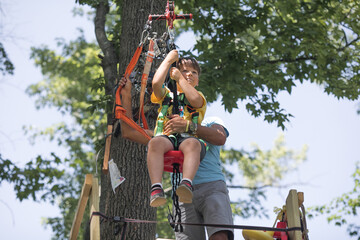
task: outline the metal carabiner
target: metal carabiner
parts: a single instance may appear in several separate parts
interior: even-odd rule
[[[169,39],[171,43],[174,43],[175,36],[174,29],[172,29],[169,27],[168,26]]]
[[[139,46],[145,43],[148,37],[149,37],[149,33],[146,29],[142,32],[140,41]],[[146,33],[146,35],[144,38],[144,34]]]

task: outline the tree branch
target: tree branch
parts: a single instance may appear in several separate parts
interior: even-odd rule
[[[308,185],[308,183],[298,182],[296,183],[291,183],[283,185],[275,185],[269,184],[256,187],[253,187],[241,185],[227,185],[228,188],[239,189],[257,190],[258,190],[266,188],[276,188],[280,189],[284,188],[288,188],[295,185]]]
[[[343,50],[351,45],[352,45],[356,42],[360,40],[360,36],[357,37],[357,38],[352,41],[348,43],[343,47],[338,49],[338,53],[340,51],[344,51]]]
[[[291,59],[285,59],[287,58],[282,59],[272,60],[268,60],[267,63],[274,64],[281,62],[293,62],[302,61],[311,60],[315,60],[318,58],[314,57],[297,57],[299,58]]]
[[[103,57],[100,57],[101,61],[101,65],[103,69],[105,81],[105,95],[112,95],[116,80],[118,75],[117,72],[117,56],[113,44],[108,39],[106,34],[105,27],[106,17],[109,12],[109,4],[107,0],[100,0],[96,8],[96,14],[94,23],[95,27],[95,33],[97,41],[104,55]],[[108,124],[111,124],[113,120],[112,117],[112,113],[108,113],[107,120]]]
[[[112,92],[116,78],[116,74],[117,58],[115,53],[113,44],[108,40],[105,29],[106,16],[109,12],[109,6],[107,0],[101,0],[96,8],[95,25],[95,33],[97,41],[104,55],[101,59],[101,65],[104,71],[104,76],[106,80],[105,89],[105,93],[108,95],[112,94]]]

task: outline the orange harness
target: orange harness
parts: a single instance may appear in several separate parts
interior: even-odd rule
[[[125,122],[131,127],[139,132],[146,138],[150,140],[150,136],[137,124],[130,118],[126,114],[126,110],[122,107],[120,94],[121,92],[122,86],[118,86],[115,95],[114,118]],[[108,125],[107,132],[104,157],[102,170],[104,174],[108,174],[108,164],[110,152],[111,141],[111,137],[113,130],[113,125]],[[130,75],[137,63],[143,49],[143,42],[137,48],[131,60],[126,69],[124,76],[129,82]],[[144,115],[143,119],[143,123],[145,121],[144,126],[145,124],[147,128],[147,123]],[[143,109],[141,112],[143,113]],[[148,72],[147,75],[148,77]]]

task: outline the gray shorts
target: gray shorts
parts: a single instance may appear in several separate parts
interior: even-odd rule
[[[212,182],[194,185],[193,199],[191,204],[186,204],[180,203],[181,215],[181,221],[185,223],[198,223],[221,224],[232,225],[233,223],[232,214],[228,192],[226,185],[224,181],[219,180]],[[184,231],[182,232],[175,232],[176,240],[206,240],[205,228],[201,226],[193,226],[183,225]],[[228,231],[228,240],[233,240],[234,236],[233,229],[225,228],[206,227],[207,233],[209,237],[213,234],[219,231]]]

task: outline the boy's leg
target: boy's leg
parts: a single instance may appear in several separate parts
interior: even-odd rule
[[[149,142],[148,147],[147,162],[148,166],[148,170],[150,178],[152,184],[150,198],[150,206],[155,207],[163,206],[166,202],[162,185],[162,177],[164,166],[164,154],[168,151],[173,149],[173,145],[171,141],[166,137],[159,136],[159,137],[152,138]]]
[[[159,183],[163,182],[162,181],[162,177],[164,166],[164,154],[169,151],[174,149],[173,148],[173,144],[167,137],[159,136],[151,139],[148,144],[147,162],[150,179],[152,184]]]
[[[183,139],[180,143],[179,150],[183,152],[184,156],[183,169],[183,179],[180,184],[176,192],[179,198],[179,201],[185,203],[191,203],[193,194],[192,193],[193,189],[192,184],[193,177],[194,178],[200,164],[201,159],[205,156],[205,147],[203,143],[199,141],[199,139],[192,137],[189,138]]]
[[[200,164],[200,155],[202,148],[201,142],[196,138],[192,137],[184,139],[180,144],[179,149],[184,154],[183,171],[183,178],[193,180]]]

